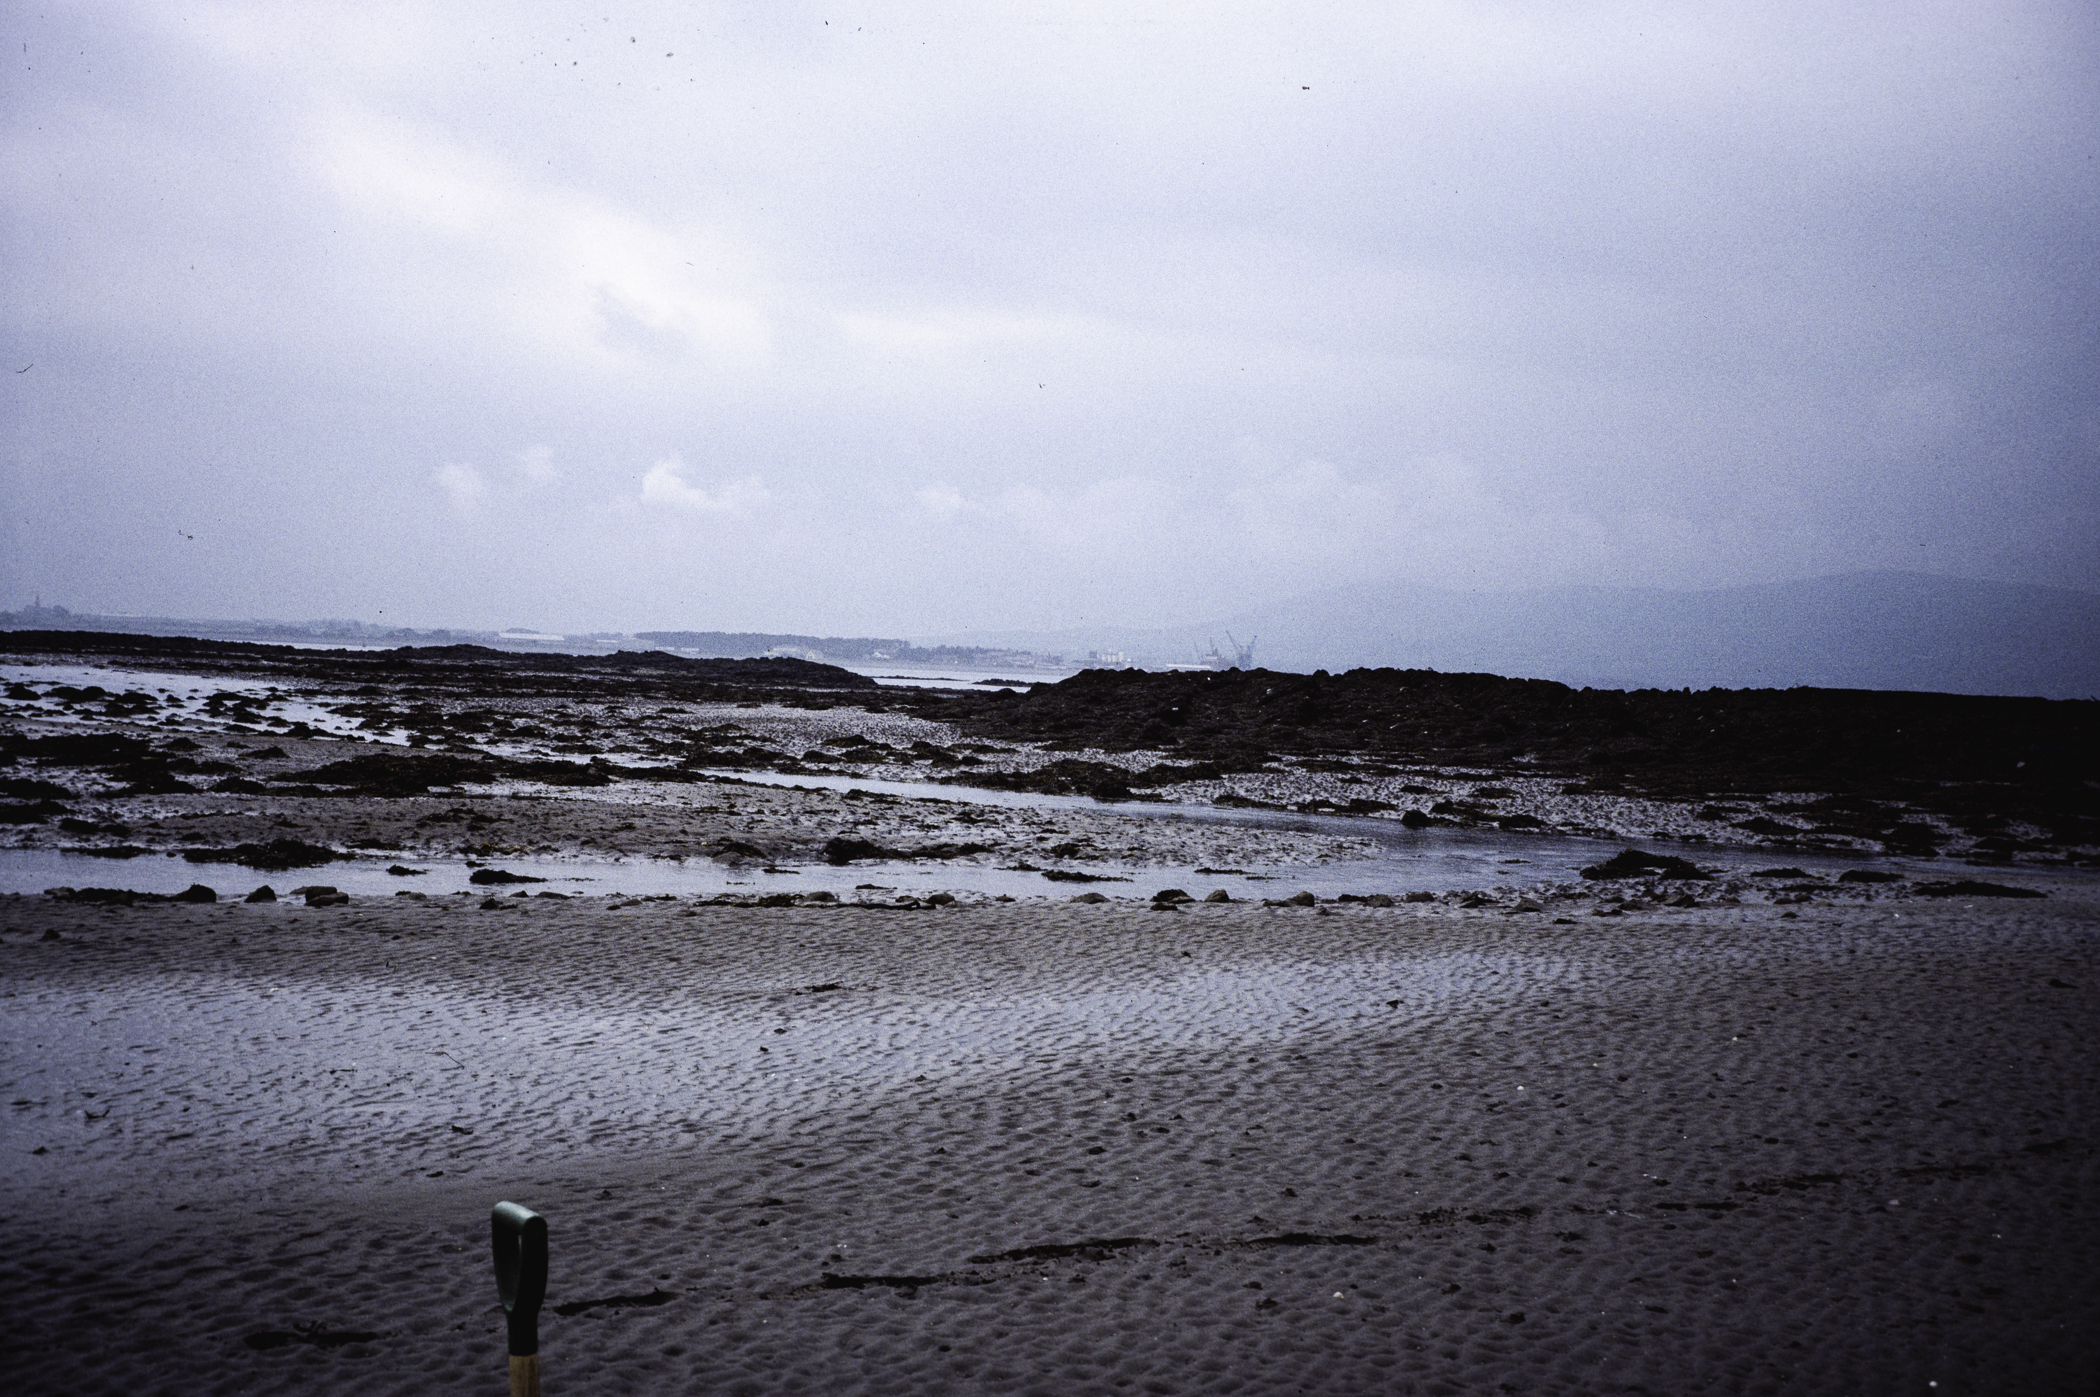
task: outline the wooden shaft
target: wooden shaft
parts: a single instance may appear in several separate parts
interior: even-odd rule
[[[541,1397],[540,1372],[540,1360],[537,1354],[526,1356],[511,1355],[509,1359],[510,1397]]]

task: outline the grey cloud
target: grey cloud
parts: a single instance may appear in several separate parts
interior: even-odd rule
[[[963,8],[633,7],[587,17],[560,7],[63,11],[9,21],[21,70],[7,88],[7,354],[5,461],[0,603],[41,593],[88,610],[385,614],[423,623],[902,630],[1220,615],[1270,597],[1386,578],[1485,586],[1742,584],[1883,566],[2095,589],[2100,482],[2095,22],[2078,6],[1894,12],[1868,6],[1769,6],[1736,18],[1602,6],[1537,11],[1367,7],[1276,22],[1255,8],[1054,6],[1016,18]],[[194,548],[160,536],[175,514],[204,521]]]

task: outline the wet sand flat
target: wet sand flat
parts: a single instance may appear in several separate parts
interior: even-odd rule
[[[674,902],[383,900],[342,905],[84,907],[28,897],[1,900],[0,1290],[10,1314],[4,1368],[29,1392],[423,1392],[502,1389],[503,1341],[487,1253],[487,1208],[510,1197],[549,1217],[554,1271],[541,1336],[550,1392],[2085,1392],[2100,1363],[2092,1122],[2100,1102],[2100,897],[2066,876],[2043,899],[1716,906],[1553,921],[1498,909],[1021,904],[930,909],[739,909]]]

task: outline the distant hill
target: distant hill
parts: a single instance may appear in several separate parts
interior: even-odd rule
[[[1296,598],[1203,624],[1144,630],[1125,628],[973,636],[977,642],[1063,649],[1069,655],[1114,648],[1145,664],[1194,660],[1230,632],[1241,640],[1258,635],[1254,664],[1303,672],[1386,666],[1550,679],[1595,688],[1751,688],[1808,686],[2066,698],[2100,697],[2100,595],[2067,589],[1984,582],[1900,572],[1873,572],[1701,591],[1590,587],[1475,594],[1402,583],[1337,589]]]
[[[0,655],[47,656],[111,656],[137,661],[169,661],[216,666],[239,665],[326,678],[349,684],[375,679],[443,676],[465,687],[500,685],[506,677],[522,674],[623,675],[736,686],[874,690],[878,681],[840,667],[792,657],[725,658],[680,656],[659,650],[583,654],[506,649],[473,644],[332,648],[102,630],[36,630],[0,627]]]
[[[1402,665],[1552,679],[1591,687],[1822,687],[2080,698],[2100,696],[2100,596],[2072,590],[1971,581],[1906,573],[1867,573],[1707,591],[1578,588],[1487,596],[1397,589],[1354,589],[1313,597],[1243,622],[1265,635],[1263,663],[1290,668]]]

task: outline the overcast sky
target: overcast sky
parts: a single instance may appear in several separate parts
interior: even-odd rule
[[[1882,567],[2100,589],[2100,23],[2092,4],[1232,4],[206,5],[7,5],[5,350],[0,607],[42,598],[83,610],[591,629],[674,627],[869,633],[1195,620],[1322,587],[1380,579],[1493,589],[1576,583],[1704,587]]]

